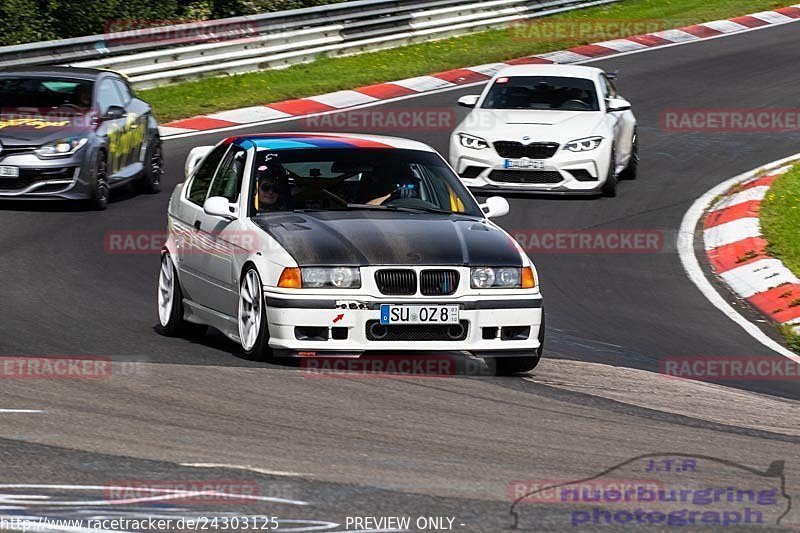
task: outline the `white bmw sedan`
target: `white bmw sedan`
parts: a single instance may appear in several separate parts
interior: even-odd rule
[[[169,236],[163,251],[158,287],[158,310],[162,331],[171,336],[194,324],[213,326],[240,345],[246,356],[263,360],[275,356],[358,356],[368,351],[401,349],[412,353],[458,351],[493,360],[498,375],[532,370],[541,356],[544,334],[542,300],[536,269],[520,246],[489,218],[508,213],[508,201],[496,196],[480,206],[444,159],[429,146],[413,141],[379,136],[287,133],[232,137],[213,147],[196,147],[187,158],[187,181],[177,186],[168,205]]]
[[[450,161],[467,187],[485,190],[526,191],[532,192],[615,195],[619,178],[636,178],[638,167],[637,124],[629,102],[620,96],[608,74],[598,68],[564,65],[519,65],[505,68],[493,76],[481,95],[470,95],[460,98],[458,104],[473,109],[452,133],[450,143]]]

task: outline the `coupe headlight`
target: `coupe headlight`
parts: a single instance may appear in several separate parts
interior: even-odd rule
[[[488,142],[482,138],[467,134],[463,133],[458,134],[461,145],[468,148],[479,150],[484,149],[488,147]]]
[[[471,269],[471,287],[476,289],[495,288],[531,288],[535,287],[535,281],[531,267],[520,268],[494,267],[476,267]]]
[[[88,142],[88,138],[74,137],[70,137],[68,138],[60,139],[42,146],[35,150],[35,153],[41,157],[47,158],[56,157],[63,157],[73,155],[79,150]]]
[[[302,284],[303,288],[361,288],[360,272],[358,268],[348,267],[333,267],[329,268],[311,267],[301,268]]]
[[[573,152],[581,152],[594,150],[599,147],[603,140],[603,137],[591,137],[570,141],[564,145],[564,149]]]

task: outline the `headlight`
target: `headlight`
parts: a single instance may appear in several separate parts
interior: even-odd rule
[[[488,148],[488,142],[482,138],[463,133],[458,134],[461,145],[465,147],[478,150]]]
[[[565,144],[563,149],[574,152],[581,152],[593,150],[600,146],[603,140],[603,137],[589,137],[591,138],[578,139]]]
[[[60,139],[42,146],[35,150],[35,153],[40,156],[45,158],[54,157],[63,157],[73,155],[79,150],[88,142],[88,138],[71,137],[69,138]]]
[[[479,289],[492,288],[531,288],[535,287],[535,281],[531,267],[519,268],[511,268],[503,267],[499,268],[487,267],[476,267],[471,269],[471,287]]]
[[[361,284],[359,268],[350,267],[334,267],[330,268],[310,267],[301,269],[303,288],[360,288]]]

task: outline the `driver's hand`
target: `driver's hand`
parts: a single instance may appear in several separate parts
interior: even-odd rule
[[[367,202],[367,205],[374,205],[378,206],[381,205],[387,200],[391,197],[391,194],[388,194],[381,197],[377,198],[376,198]]]

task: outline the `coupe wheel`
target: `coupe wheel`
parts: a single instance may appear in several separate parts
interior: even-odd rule
[[[542,316],[542,321],[539,330],[539,346],[532,356],[524,357],[510,357],[494,358],[493,370],[496,376],[510,376],[532,370],[537,366],[541,358],[543,352],[545,331],[545,316],[543,311]]]
[[[272,352],[269,346],[269,330],[263,294],[263,285],[257,270],[253,267],[249,267],[245,272],[240,283],[238,323],[240,342],[244,353],[246,357],[256,360],[264,361],[272,359]]]
[[[161,141],[159,136],[156,133],[148,145],[143,163],[144,163],[144,169],[137,183],[138,188],[141,192],[153,194],[160,191],[161,178],[163,174],[163,154]]]
[[[636,131],[634,131],[632,142],[630,158],[626,167],[620,175],[620,178],[632,180],[637,178],[639,162],[638,145],[638,135]]]
[[[607,178],[602,188],[602,195],[608,197],[616,197],[616,192],[618,181],[616,173],[616,153],[613,147],[612,148]]]
[[[103,210],[107,208],[110,195],[110,187],[108,181],[108,174],[106,157],[104,152],[99,151],[97,155],[94,170],[94,178],[92,186],[91,201],[92,206],[98,210]]]
[[[160,327],[163,334],[170,336],[186,335],[193,336],[203,336],[207,330],[207,326],[201,324],[191,323],[184,320],[183,296],[176,270],[169,255],[165,253],[162,258],[159,276],[157,301]]]

